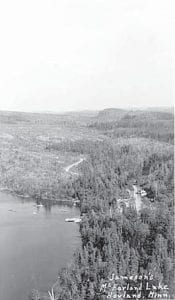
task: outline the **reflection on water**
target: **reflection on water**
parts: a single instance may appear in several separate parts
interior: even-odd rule
[[[0,193],[0,271],[0,299],[5,300],[27,300],[31,290],[37,288],[44,291],[50,288],[57,276],[59,271],[71,260],[73,253],[80,243],[79,234],[79,225],[75,223],[65,223],[66,218],[79,216],[79,209],[71,204],[64,202],[55,203],[35,201],[28,199],[18,198],[12,195]]]
[[[73,208],[74,206],[72,201],[68,200],[53,201],[43,200],[28,198],[23,198],[21,197],[20,199],[21,203],[26,204],[26,202],[30,202],[35,206],[36,206],[38,212],[42,206],[43,207],[46,213],[51,213],[52,209],[55,209],[55,206],[60,207]],[[77,210],[78,212],[78,209]]]

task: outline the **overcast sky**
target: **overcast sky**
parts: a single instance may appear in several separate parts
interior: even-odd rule
[[[175,0],[29,0],[0,0],[0,110],[37,111],[57,111],[91,109],[101,109],[105,107],[150,106],[172,105],[173,101],[173,39],[174,33],[173,22],[175,6]]]

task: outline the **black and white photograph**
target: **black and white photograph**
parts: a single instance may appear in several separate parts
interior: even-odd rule
[[[0,0],[0,300],[107,300],[148,299],[175,300],[175,292],[174,153],[174,103],[175,79],[174,75],[175,43],[174,35],[175,23],[175,1],[170,0]]]

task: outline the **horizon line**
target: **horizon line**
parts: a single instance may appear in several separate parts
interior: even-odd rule
[[[109,109],[114,109],[127,110],[148,109],[165,108],[169,108],[174,109],[174,105],[159,105],[161,106],[156,105],[154,106],[136,106],[118,107],[110,107],[91,109],[86,108],[84,109],[66,110],[28,110],[18,110],[0,109],[0,112],[25,113],[48,114],[60,114],[70,113],[93,112],[97,112]]]

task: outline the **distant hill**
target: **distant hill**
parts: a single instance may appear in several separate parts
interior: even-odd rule
[[[113,121],[120,120],[124,115],[128,113],[128,110],[121,109],[117,108],[110,108],[102,110],[98,113],[97,120],[100,121],[110,121],[108,120]]]
[[[92,119],[98,115],[98,111],[88,111],[84,111],[66,112],[62,113],[44,112],[27,112],[5,111],[0,111],[0,124],[17,124],[21,123],[26,124],[41,124],[60,125],[58,124],[70,125],[74,123],[75,125],[80,123],[86,125],[86,123],[91,121],[91,119]]]
[[[149,113],[149,112],[153,114],[154,113],[165,113],[174,114],[174,108],[172,107],[167,106],[164,106],[160,107],[135,107],[126,109],[116,108],[109,108],[99,111],[98,115],[97,116],[96,121],[100,122],[104,122],[108,121],[112,122],[113,121],[118,121],[124,117],[126,115],[131,114],[131,115],[135,114],[140,115],[140,113],[146,112]]]

